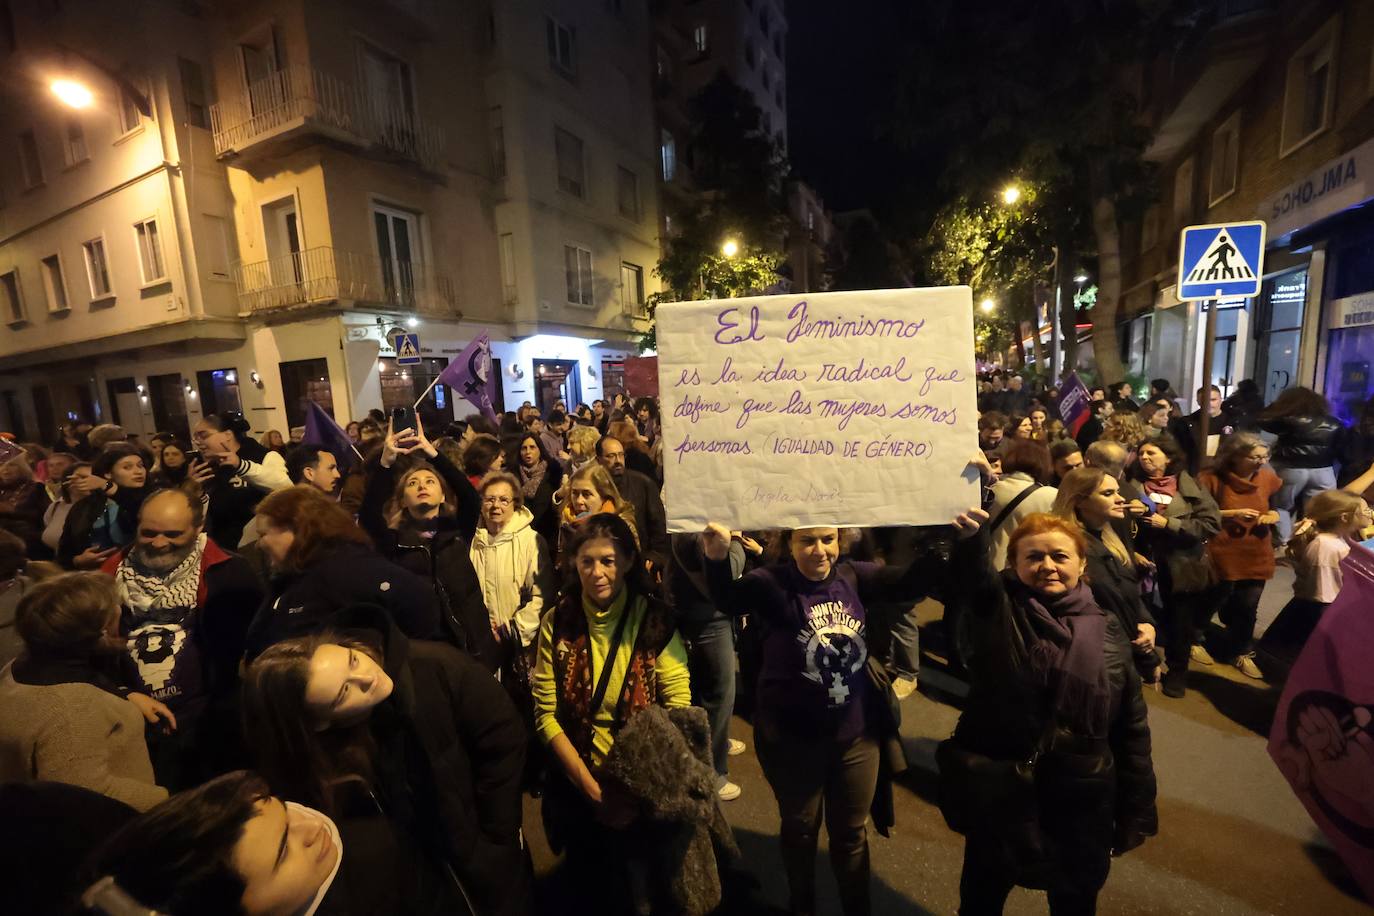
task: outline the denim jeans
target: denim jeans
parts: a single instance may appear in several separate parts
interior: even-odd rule
[[[736,665],[733,620],[723,615],[718,614],[689,636],[689,670],[694,704],[703,707],[707,712],[711,730],[713,761],[720,783],[728,773],[728,749],[729,725],[734,711],[736,684]]]
[[[1275,496],[1273,504],[1279,515],[1278,528],[1281,545],[1287,543],[1291,536],[1294,525],[1294,510],[1300,511],[1307,498],[1319,492],[1334,489],[1337,483],[1333,467],[1309,468],[1295,468],[1275,466],[1275,470],[1284,484]]]
[[[891,619],[891,665],[893,676],[913,680],[918,677],[920,666],[919,633],[917,623],[916,606],[912,606],[896,612]]]

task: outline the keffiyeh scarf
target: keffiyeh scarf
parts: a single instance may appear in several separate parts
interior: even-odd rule
[[[195,608],[200,584],[202,559],[208,535],[202,533],[198,537],[194,548],[186,558],[165,576],[149,575],[138,571],[129,556],[125,557],[116,570],[115,578],[122,604],[139,617],[159,617],[163,611]]]

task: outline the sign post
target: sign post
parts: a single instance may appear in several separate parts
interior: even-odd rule
[[[1200,423],[1192,473],[1197,474],[1210,434],[1210,393],[1215,345],[1218,307],[1222,298],[1258,296],[1262,285],[1266,227],[1262,220],[1227,224],[1209,224],[1186,227],[1181,231],[1177,298],[1181,301],[1212,301],[1207,311],[1202,388],[1206,394],[1207,401],[1200,405]]]
[[[419,333],[404,333],[396,336],[394,340],[394,347],[396,355],[396,362],[398,366],[419,365],[422,361],[419,337]]]

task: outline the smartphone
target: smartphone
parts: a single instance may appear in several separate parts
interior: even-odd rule
[[[409,407],[397,407],[392,410],[391,416],[393,433],[398,433],[407,429],[416,430],[416,420],[413,408]]]

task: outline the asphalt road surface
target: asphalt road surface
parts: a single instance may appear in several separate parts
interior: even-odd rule
[[[1098,905],[1101,914],[1252,916],[1263,914],[1351,914],[1371,912],[1352,879],[1289,788],[1264,748],[1279,688],[1247,679],[1227,665],[1192,666],[1189,695],[1178,701],[1147,690],[1159,795],[1160,834],[1115,863]],[[894,786],[898,823],[891,839],[870,830],[875,914],[956,914],[963,839],[946,827],[935,805],[934,746],[953,731],[964,686],[945,672],[937,656],[926,655],[919,693],[904,701],[902,731],[912,769]],[[724,804],[751,873],[759,883],[755,913],[784,913],[787,895],[777,841],[777,810],[753,752],[751,727],[737,716],[731,735],[747,742],[748,752],[731,760],[731,778],[744,788],[741,798]],[[526,822],[545,912],[600,913],[593,901],[573,901],[561,892],[556,863],[538,828],[538,801],[527,798]],[[1261,632],[1291,594],[1291,572],[1283,568],[1266,591],[1260,614]],[[823,837],[818,862],[819,913],[839,913]],[[1007,903],[1007,915],[1047,913],[1044,893],[1017,889]],[[939,604],[929,603],[919,610],[923,624],[939,616]]]

